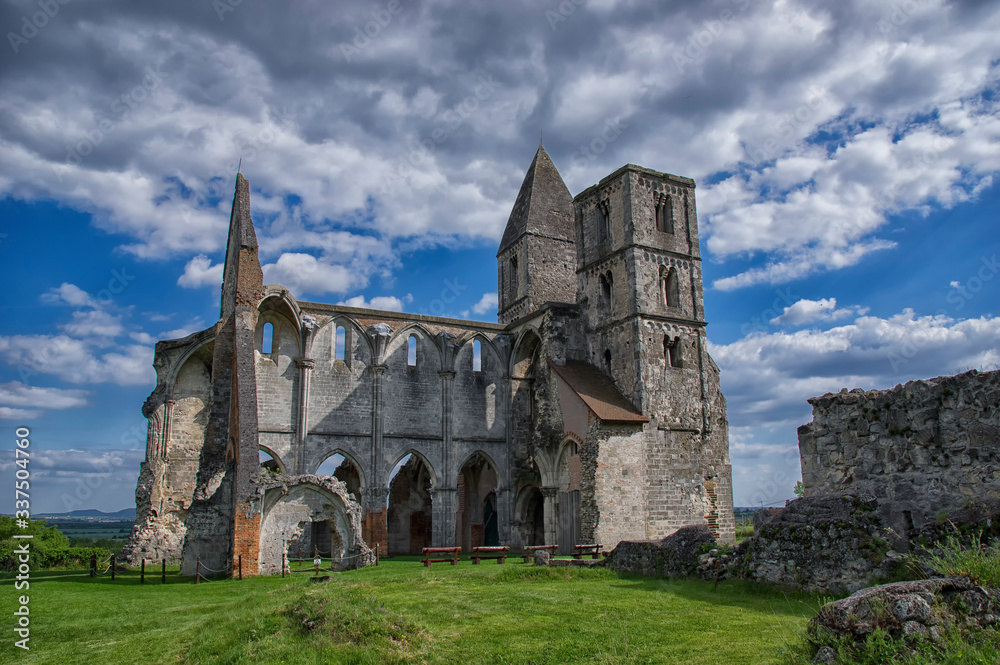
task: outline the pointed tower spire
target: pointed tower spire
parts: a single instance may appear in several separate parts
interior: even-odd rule
[[[526,173],[497,252],[498,268],[499,320],[505,323],[530,313],[547,302],[574,302],[576,290],[575,265],[576,261],[574,212],[572,196],[544,147],[540,144]]]
[[[572,241],[575,237],[573,222],[573,208],[572,197],[562,178],[545,149],[540,144],[527,171],[508,221],[498,252],[498,256],[525,233],[553,236]]]
[[[222,291],[221,318],[225,319],[233,312],[238,299],[238,283],[248,283],[246,274],[241,281],[240,273],[253,272],[249,283],[262,283],[261,270],[258,257],[258,244],[250,212],[250,202],[249,183],[239,172],[236,178],[236,184],[232,209],[224,269],[224,278]],[[241,253],[246,257],[252,256],[252,261],[242,265],[240,259]]]

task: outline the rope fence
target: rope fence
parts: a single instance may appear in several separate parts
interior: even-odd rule
[[[314,547],[314,558],[289,558],[287,550],[282,553],[282,578],[287,574],[307,572],[340,572],[333,566],[375,554],[375,565],[379,564],[379,548],[377,543],[373,552],[334,557],[321,555],[331,555],[332,551],[323,552]],[[138,570],[126,568],[118,561],[115,553],[99,562],[96,555],[91,556],[88,574],[92,578],[101,578],[108,577],[114,582],[116,577],[126,573],[132,580],[138,571],[140,585],[147,583],[146,559],[141,559]],[[242,556],[238,556],[235,562],[231,561],[218,570],[203,564],[200,557],[197,558],[193,583],[212,582],[225,578],[243,580]],[[167,583],[167,559],[161,559],[159,573],[160,583]],[[173,577],[181,577],[181,570],[170,572]],[[311,562],[312,566],[302,567],[302,562]],[[149,561],[151,567],[155,567],[156,561]],[[151,580],[157,576],[150,570]]]

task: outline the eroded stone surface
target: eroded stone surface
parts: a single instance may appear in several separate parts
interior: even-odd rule
[[[694,574],[699,564],[699,557],[704,549],[715,544],[715,536],[706,525],[689,525],[681,528],[671,535],[657,541],[622,541],[605,559],[605,566],[622,573],[635,573],[652,576],[677,577],[687,577]]]
[[[940,638],[944,631],[990,628],[997,627],[1000,608],[1000,594],[997,590],[977,585],[966,577],[949,578],[895,583],[863,589],[844,599],[823,606],[817,616],[810,620],[808,630],[814,635],[830,635],[860,641],[877,629],[883,629],[894,639],[919,637]]]
[[[742,575],[759,582],[811,592],[851,593],[867,586],[880,574],[889,549],[888,533],[877,512],[877,502],[871,497],[840,496],[805,497],[793,501],[763,524],[757,533],[738,547],[734,565]]]
[[[881,518],[906,542],[923,529],[949,518],[972,502],[990,498],[1000,486],[1000,371],[978,372],[974,370],[959,375],[907,382],[890,390],[854,391],[829,394],[808,400],[813,406],[813,421],[799,428],[799,446],[806,496],[833,493],[867,494],[878,499]]]

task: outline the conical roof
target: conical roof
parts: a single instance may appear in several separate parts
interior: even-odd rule
[[[540,145],[528,169],[523,181],[500,244],[498,255],[523,235],[527,233],[575,241],[573,205],[572,196],[551,159],[543,147]]]

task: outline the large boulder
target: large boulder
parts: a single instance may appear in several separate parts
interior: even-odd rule
[[[890,533],[876,513],[877,503],[872,497],[830,495],[801,498],[793,501],[762,525],[752,538],[745,541],[737,548],[734,566],[739,574],[759,582],[806,591],[840,594],[853,592],[868,586],[886,574]]]
[[[948,578],[894,583],[863,589],[844,599],[824,605],[818,615],[809,621],[808,631],[817,642],[830,641],[846,638],[859,643],[877,629],[882,629],[892,638],[905,640],[919,636],[937,640],[950,630],[975,630],[1000,627],[1000,593],[995,589],[979,586],[966,577]]]
[[[707,525],[688,525],[659,541],[621,541],[604,561],[604,565],[620,573],[636,573],[650,576],[687,577],[694,574],[699,564],[699,556],[716,543],[715,537]]]

